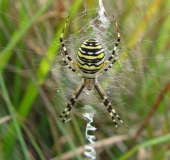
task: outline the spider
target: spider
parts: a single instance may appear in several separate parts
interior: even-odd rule
[[[77,56],[77,62],[74,62],[70,56],[69,56],[66,48],[63,41],[63,36],[65,28],[67,25],[70,16],[68,16],[68,17],[63,28],[60,38],[60,42],[64,53],[60,52],[63,57],[63,61],[71,71],[82,76],[82,81],[80,85],[77,89],[68,103],[66,107],[60,116],[60,118],[62,122],[66,122],[69,114],[73,106],[81,93],[85,87],[89,91],[93,90],[93,88],[95,88],[101,98],[103,103],[106,107],[112,119],[117,131],[118,127],[115,117],[116,118],[128,129],[129,129],[124,123],[118,114],[112,106],[100,85],[97,79],[100,76],[104,73],[107,72],[118,59],[120,54],[119,53],[118,48],[117,50],[120,40],[120,34],[118,30],[118,25],[113,14],[113,17],[117,32],[117,40],[115,44],[114,48],[110,57],[105,61],[105,55],[104,50],[101,44],[97,40],[93,39],[89,39],[83,42],[78,51]],[[67,63],[70,62],[74,67],[71,66]],[[67,58],[68,62],[66,60]]]

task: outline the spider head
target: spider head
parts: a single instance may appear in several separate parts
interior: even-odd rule
[[[85,86],[88,91],[92,91],[94,86],[96,82],[96,79],[95,78],[93,79],[84,78],[84,80]]]

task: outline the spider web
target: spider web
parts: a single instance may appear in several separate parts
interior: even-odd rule
[[[86,39],[93,38],[98,40],[102,45],[105,50],[106,58],[110,56],[117,38],[116,28],[112,17],[113,13],[118,23],[119,30],[121,37],[121,41],[119,47],[120,58],[110,70],[101,76],[98,80],[113,106],[126,125],[131,128],[128,132],[122,124],[118,122],[119,134],[128,134],[132,136],[145,121],[144,121],[149,112],[153,111],[154,113],[150,120],[150,124],[154,135],[161,135],[162,128],[163,124],[169,126],[168,113],[169,95],[162,93],[165,86],[169,83],[170,75],[168,70],[169,66],[169,53],[167,49],[168,45],[169,34],[168,30],[169,26],[166,19],[169,19],[169,5],[164,1],[148,1],[144,0],[137,3],[129,1],[115,2],[103,0],[104,7],[106,12],[102,12],[101,7],[88,7],[88,1],[84,1],[82,7],[78,13],[71,15],[68,26],[68,31],[64,36],[64,42],[70,56],[76,61],[76,56],[78,48]],[[54,108],[56,117],[63,111],[82,79],[79,75],[76,75],[72,72],[63,64],[61,56],[57,50],[55,55],[46,55],[47,49],[51,42],[55,28],[48,25],[58,23],[63,26],[62,19],[67,20],[67,13],[59,14],[59,16],[48,9],[47,16],[53,17],[53,21],[44,23],[53,31],[42,29],[38,25],[32,26],[32,30],[36,33],[37,39],[32,36],[27,35],[23,42],[27,44],[27,48],[22,50],[18,45],[14,51],[21,61],[21,54],[26,52],[29,56],[28,61],[25,66],[19,69],[12,65],[12,60],[2,73],[6,76],[10,74],[12,78],[15,73],[28,77],[29,74],[37,75],[37,72],[42,70],[46,66],[41,67],[40,65],[44,58],[50,62],[51,67],[48,71],[48,76],[44,82],[34,81],[39,88],[41,86],[52,103]],[[94,131],[99,133],[104,132],[107,138],[115,135],[116,130],[108,112],[102,102],[96,91],[88,93],[85,89],[81,94],[69,116],[73,119],[65,124],[66,128],[73,126],[76,122],[83,121],[84,105],[92,106],[96,111],[94,119],[94,126],[98,129]],[[46,117],[43,111],[45,107],[40,107],[45,101],[33,105],[34,111],[37,112],[38,117]],[[51,10],[61,11],[67,7],[69,11],[70,4],[68,0],[62,4],[57,1],[57,7]],[[1,117],[9,118],[9,114],[5,107],[3,99],[0,104]],[[162,94],[163,100],[159,105],[158,110],[153,110],[153,105],[157,100],[157,97]],[[12,14],[12,12],[6,13],[0,12],[14,21],[20,21],[18,17]],[[144,132],[141,137],[137,139],[139,143],[146,140],[145,135],[147,131],[144,128]],[[74,139],[76,143],[82,140],[74,134],[70,133],[70,137]],[[123,143],[118,143],[117,147],[121,148],[123,153],[127,148]],[[43,7],[46,1],[38,1],[39,6]],[[30,115],[27,119],[32,122],[36,117]],[[156,11],[156,7],[161,5],[164,9]],[[71,6],[70,11],[80,3],[81,1]],[[51,65],[50,58],[55,56],[55,60]],[[80,130],[85,130],[85,125],[80,125]],[[28,11],[31,15],[37,9],[33,7],[33,11]],[[40,34],[46,35],[46,40],[42,39]],[[60,46],[59,42],[55,41],[54,45]],[[2,23],[1,30],[6,31]],[[2,44],[2,51],[7,46]],[[8,125],[4,124],[4,128],[8,129]],[[21,4],[17,3],[16,10]],[[50,122],[55,122],[55,120],[49,119]],[[16,133],[11,130],[10,131],[16,136]],[[13,95],[9,86],[9,92]],[[5,79],[7,83],[11,80]],[[105,18],[101,22],[101,17]],[[38,44],[46,44],[43,46]],[[50,149],[45,148],[50,152]],[[8,35],[8,32],[4,32]],[[19,89],[15,89],[17,92]]]

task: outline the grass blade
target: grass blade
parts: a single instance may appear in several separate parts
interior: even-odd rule
[[[168,135],[164,135],[160,137],[152,139],[152,140],[147,141],[144,143],[138,145],[133,148],[129,151],[123,156],[120,158],[118,159],[121,160],[125,160],[132,156],[133,154],[137,152],[140,148],[144,148],[153,146],[158,145],[162,143],[165,143],[170,141],[170,134],[166,134]]]
[[[0,84],[3,94],[3,96],[7,104],[8,108],[9,111],[13,121],[14,127],[18,136],[19,141],[21,145],[21,149],[22,148],[25,159],[25,160],[29,160],[29,158],[26,145],[24,139],[23,135],[22,134],[21,128],[19,122],[16,117],[16,113],[12,104],[9,97],[8,92],[6,87],[2,76],[0,72]]]

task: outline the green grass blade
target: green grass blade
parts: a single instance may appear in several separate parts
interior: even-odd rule
[[[51,4],[54,0],[49,0],[41,9],[37,11],[37,13],[27,22],[29,23],[23,23],[22,20],[20,24],[21,28],[19,30],[17,29],[13,34],[10,41],[9,42],[2,52],[1,51],[0,58],[0,70],[4,70],[3,69],[7,64],[11,57],[13,53],[13,50],[14,48],[24,35],[37,19],[41,14],[47,10],[47,9]],[[25,19],[24,21],[26,21]]]
[[[21,145],[22,150],[25,158],[25,160],[29,160],[29,158],[26,145],[24,139],[24,137],[23,137],[20,125],[16,117],[16,113],[12,104],[9,97],[8,92],[3,79],[1,73],[0,74],[0,84],[3,94],[5,100],[7,104],[8,108],[9,111],[13,121],[14,127],[16,131],[19,141]]]
[[[145,143],[140,144],[136,146],[129,151],[123,156],[120,158],[118,159],[121,160],[125,160],[129,158],[130,157],[135,153],[141,148],[151,147],[152,146],[157,145],[168,142],[170,141],[170,134],[169,134],[156,138],[153,139],[145,142]]]

